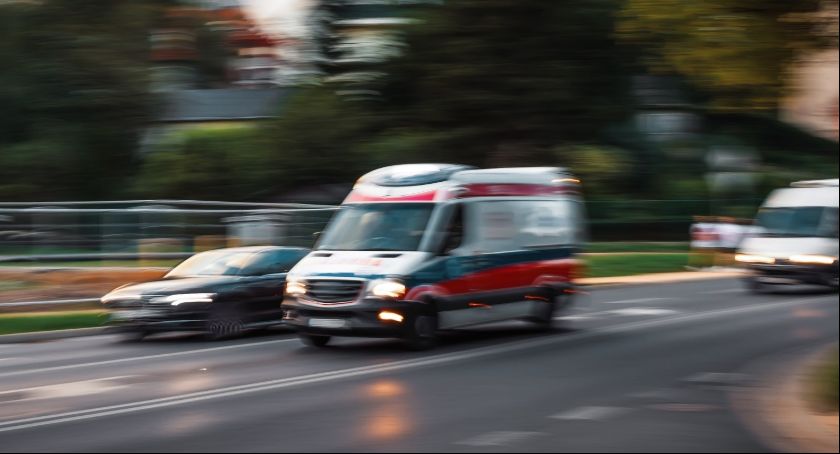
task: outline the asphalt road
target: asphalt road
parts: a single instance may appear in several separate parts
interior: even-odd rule
[[[838,340],[838,294],[792,291],[778,295],[757,296],[746,293],[735,278],[709,281],[596,289],[579,297],[576,308],[561,317],[568,328],[549,334],[536,333],[526,323],[514,322],[448,333],[437,350],[409,353],[393,340],[342,339],[326,350],[304,347],[288,332],[212,344],[186,335],[167,335],[136,344],[120,343],[117,336],[98,336],[41,343],[0,345],[0,452],[86,451],[105,452],[285,451],[302,452],[366,451],[508,452],[512,451],[731,452],[771,451],[747,426],[731,403],[731,393],[760,383],[755,364],[782,361],[785,356]]]

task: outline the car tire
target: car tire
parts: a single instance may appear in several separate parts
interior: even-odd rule
[[[758,295],[765,295],[773,293],[772,289],[769,284],[762,283],[757,278],[752,277],[746,279],[745,282],[746,286],[751,293]]]
[[[311,347],[323,348],[327,346],[331,339],[331,336],[323,335],[315,335],[311,334],[299,333],[298,336],[301,342],[305,345]]]
[[[245,329],[243,321],[238,310],[234,308],[221,308],[212,310],[206,323],[205,332],[205,338],[210,341],[217,341],[239,337],[244,333]]]
[[[145,330],[141,329],[137,329],[133,330],[122,332],[121,341],[125,343],[135,343],[143,341],[149,334],[149,332]]]
[[[437,343],[437,319],[436,315],[419,315],[414,318],[407,328],[407,332],[403,340],[404,344],[408,349],[418,351],[432,349]]]

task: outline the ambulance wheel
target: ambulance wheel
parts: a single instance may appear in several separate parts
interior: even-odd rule
[[[299,332],[298,336],[302,343],[306,345],[306,346],[322,348],[327,346],[331,339],[331,336],[321,335],[316,335],[300,333]]]
[[[541,302],[537,308],[535,316],[531,319],[539,331],[552,331],[561,328],[559,321],[554,318],[568,305],[569,301],[570,295],[559,290],[554,292],[547,300]]]
[[[433,348],[437,343],[437,317],[433,315],[417,315],[413,320],[408,327],[408,329],[403,341],[406,347],[411,350],[425,350]]]

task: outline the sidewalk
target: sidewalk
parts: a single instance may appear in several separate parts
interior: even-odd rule
[[[812,409],[806,397],[810,386],[810,374],[831,348],[837,348],[835,344],[809,355],[792,361],[783,368],[778,368],[766,375],[769,379],[761,386],[747,392],[734,396],[734,402],[744,421],[756,435],[772,447],[782,452],[837,453],[840,448],[840,432],[838,428],[838,414],[822,414]]]
[[[694,271],[663,273],[657,273],[623,276],[591,278],[583,278],[576,281],[578,284],[587,286],[598,285],[641,284],[654,284],[716,279],[744,276],[745,272],[741,270],[722,270],[720,271]]]

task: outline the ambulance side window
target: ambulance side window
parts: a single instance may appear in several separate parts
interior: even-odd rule
[[[441,250],[442,254],[445,255],[449,254],[454,250],[458,248],[462,245],[464,236],[463,208],[463,204],[458,204],[453,207],[454,211],[446,227],[443,244]]]

